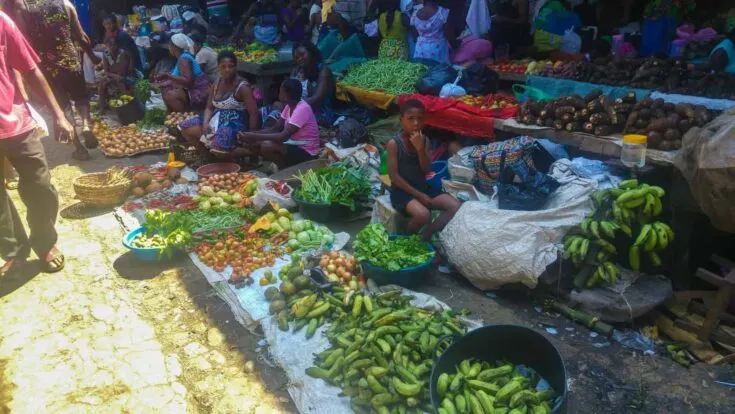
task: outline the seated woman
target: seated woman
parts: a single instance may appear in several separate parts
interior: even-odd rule
[[[331,126],[335,119],[334,113],[331,108],[332,101],[336,92],[335,82],[332,71],[326,66],[321,66],[321,55],[318,49],[312,43],[306,42],[294,44],[292,52],[297,66],[291,73],[291,78],[297,80],[301,84],[302,90],[302,97],[314,112],[319,124]]]
[[[240,133],[239,138],[245,150],[250,155],[255,154],[275,163],[281,168],[314,159],[321,150],[319,130],[315,117],[308,103],[302,99],[302,86],[296,79],[287,79],[280,85],[279,100],[283,103],[284,107],[279,119],[274,125],[261,131]]]
[[[227,50],[220,53],[217,58],[217,67],[219,76],[211,88],[203,117],[196,117],[186,120],[179,124],[180,130],[189,143],[204,152],[209,151],[223,158],[238,146],[237,133],[242,130],[257,130],[260,126],[260,116],[255,98],[252,89],[246,80],[237,75],[237,59],[232,51]]]
[[[392,185],[390,196],[392,206],[398,211],[410,217],[407,229],[409,233],[416,233],[424,226],[420,236],[426,240],[430,240],[434,234],[442,229],[454,216],[461,206],[460,202],[449,194],[443,193],[434,193],[426,182],[426,175],[431,172],[431,162],[428,150],[429,146],[427,138],[423,134],[424,120],[426,109],[420,101],[412,99],[406,101],[401,108],[400,122],[401,130],[398,136],[387,143],[386,147],[388,156],[388,170]],[[431,217],[431,210],[441,210],[440,214],[435,221],[430,223]]]
[[[156,78],[162,88],[164,102],[169,112],[184,112],[192,110],[198,110],[204,107],[208,96],[209,84],[206,76],[197,62],[193,52],[193,41],[186,35],[180,33],[172,36],[169,45],[169,51],[178,61],[170,73],[159,74]]]
[[[103,111],[109,109],[107,104],[109,96],[117,97],[122,94],[127,93],[134,85],[136,80],[135,76],[134,61],[127,50],[121,48],[120,42],[118,37],[107,37],[105,41],[107,47],[102,60],[103,72],[103,76],[98,86],[99,104],[99,109]]]
[[[735,29],[734,29],[728,33],[727,37],[714,48],[710,56],[710,68],[716,72],[735,73]]]

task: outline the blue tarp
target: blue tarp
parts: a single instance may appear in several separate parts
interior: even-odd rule
[[[643,99],[651,94],[650,90],[625,87],[619,87],[581,82],[571,80],[536,76],[528,76],[527,85],[539,89],[555,98],[562,96],[577,94],[583,96],[596,89],[601,89],[607,95],[614,99],[622,97],[627,93],[632,91],[636,93],[637,99]]]
[[[709,98],[675,94],[666,94],[658,92],[653,92],[650,98],[660,98],[667,102],[676,104],[679,103],[686,103],[696,105],[701,105],[711,110],[723,111],[735,107],[735,101],[724,99],[715,99]]]

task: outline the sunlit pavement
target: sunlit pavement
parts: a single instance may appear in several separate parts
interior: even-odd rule
[[[46,145],[54,183],[62,197],[62,210],[58,225],[60,236],[59,245],[66,255],[66,269],[57,275],[40,273],[35,259],[21,272],[0,280],[0,412],[27,413],[157,413],[250,413],[293,412],[294,408],[285,390],[286,381],[281,371],[266,363],[264,347],[256,351],[259,338],[236,323],[225,304],[218,299],[197,269],[184,256],[167,265],[141,265],[129,256],[120,242],[123,232],[110,210],[97,211],[81,208],[73,197],[72,180],[83,172],[101,171],[122,162],[106,158],[94,150],[92,160],[69,165],[71,149],[48,141]],[[123,161],[140,164],[163,160],[164,154]],[[12,197],[23,216],[25,208],[14,191]],[[254,369],[247,362],[253,359]]]

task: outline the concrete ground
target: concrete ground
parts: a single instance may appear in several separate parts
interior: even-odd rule
[[[60,246],[67,256],[67,268],[56,276],[39,273],[37,263],[31,263],[23,274],[0,280],[0,407],[0,413],[247,413],[296,412],[285,388],[287,378],[266,360],[259,336],[244,329],[190,261],[185,258],[163,265],[143,265],[132,260],[120,242],[123,233],[111,211],[82,208],[74,198],[72,181],[82,173],[100,171],[119,164],[147,164],[164,159],[162,154],[113,161],[93,150],[93,159],[84,163],[70,162],[71,148],[46,141],[53,181],[61,195],[62,211],[59,220]],[[524,293],[500,292],[495,298],[487,297],[460,277],[432,274],[420,290],[433,295],[457,309],[467,308],[488,324],[511,323],[530,327],[547,335],[565,357],[570,387],[567,413],[732,413],[735,394],[712,381],[716,378],[734,380],[733,371],[700,364],[686,370],[664,356],[645,357],[616,343],[598,349],[593,344],[606,342],[590,336],[590,331],[563,318],[536,312],[533,300]],[[348,224],[344,230],[354,232],[365,222]],[[560,334],[548,335],[542,326],[554,326]],[[14,192],[17,207],[25,209]]]

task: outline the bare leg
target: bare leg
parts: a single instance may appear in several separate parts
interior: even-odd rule
[[[181,89],[173,89],[164,93],[163,98],[165,104],[169,112],[186,112],[189,108],[189,99],[187,94],[185,90]]]
[[[429,222],[431,215],[430,210],[428,209],[422,204],[417,200],[414,199],[409,202],[406,207],[406,211],[410,218],[408,223],[407,228],[408,233],[412,234],[418,232],[421,228],[423,226]]]
[[[200,139],[203,131],[201,126],[193,126],[191,127],[182,129],[181,132],[187,142],[190,146],[194,146],[201,154],[209,154],[208,148],[202,143]]]
[[[424,240],[430,240],[434,233],[443,229],[446,225],[454,216],[461,206],[460,202],[449,194],[442,194],[432,199],[432,203],[435,208],[442,211],[435,221],[424,228],[421,235]]]

